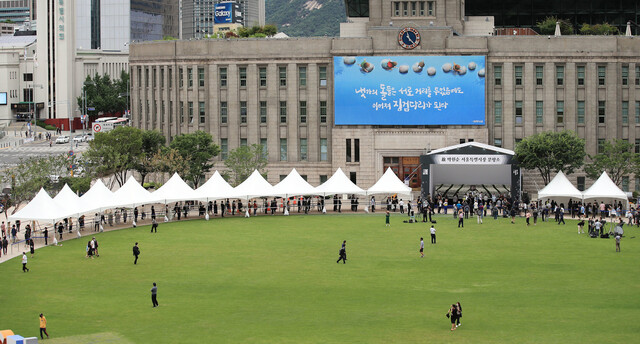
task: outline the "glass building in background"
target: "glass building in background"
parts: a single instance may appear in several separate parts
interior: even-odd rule
[[[594,24],[608,23],[616,26],[620,31],[624,33],[627,21],[631,20],[638,24],[640,9],[640,1],[636,0],[505,0],[465,0],[465,16],[494,16],[496,28],[529,27],[537,30],[537,23],[550,16],[555,16],[561,19],[568,19],[573,25],[575,30],[579,30],[580,26],[585,23],[593,25]],[[632,25],[633,34],[638,34],[639,30],[636,25]]]

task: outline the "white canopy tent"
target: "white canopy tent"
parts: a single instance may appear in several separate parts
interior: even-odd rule
[[[204,201],[210,201],[228,198],[233,195],[233,187],[227,183],[217,170],[216,170],[212,176],[205,183],[195,190],[195,200]]]
[[[601,201],[607,203],[617,200],[624,201],[624,205],[628,207],[628,199],[626,193],[621,190],[610,178],[606,172],[603,172],[602,174],[594,183],[590,188],[583,192],[583,196],[584,202],[593,201]]]
[[[577,201],[582,200],[583,194],[578,189],[574,187],[563,172],[559,171],[555,177],[543,189],[538,192],[538,200],[554,200],[558,203],[562,203],[567,205],[569,200]]]
[[[74,216],[78,216],[78,211],[81,207],[80,197],[74,192],[70,188],[66,183],[64,186],[53,199],[54,203],[55,203],[61,208],[66,209],[65,217]]]
[[[236,198],[248,200],[249,199],[259,197],[265,197],[274,196],[274,187],[264,179],[260,173],[256,169],[246,180],[236,187],[234,188],[233,193],[230,198]]]
[[[338,194],[353,194],[364,195],[366,192],[351,181],[344,173],[339,167],[334,174],[323,184],[315,188],[315,194],[324,196]]]
[[[382,194],[399,194],[403,195],[410,196],[412,189],[403,183],[392,170],[391,168],[388,168],[383,175],[373,186],[368,189],[366,193],[367,195]]]
[[[9,216],[8,219],[13,221],[17,220],[36,221],[46,221],[54,224],[58,221],[66,217],[67,210],[61,207],[53,201],[53,200],[43,188],[41,188],[37,195],[24,207],[14,214]]]
[[[148,203],[156,203],[167,204],[173,202],[189,200],[194,200],[197,196],[194,190],[186,184],[182,178],[175,172],[174,175],[162,186],[157,190],[150,194],[149,201]]]
[[[295,168],[282,180],[282,181],[273,187],[273,194],[282,197],[315,195],[316,193],[315,188],[302,178]]]
[[[80,209],[75,213],[80,214],[89,213],[97,211],[101,212],[112,207],[108,206],[112,203],[113,194],[103,183],[99,178],[94,184],[80,199]]]
[[[113,197],[111,203],[109,204],[109,208],[118,208],[122,207],[127,208],[134,208],[134,207],[150,203],[150,199],[151,193],[142,187],[133,176],[130,176],[126,183],[113,193]]]

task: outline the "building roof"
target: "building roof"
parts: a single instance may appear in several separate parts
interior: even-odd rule
[[[434,150],[428,153],[427,155],[437,154],[442,153],[461,153],[459,152],[453,152],[459,150],[463,150],[471,148],[475,148],[484,150],[488,150],[497,153],[511,155],[515,155],[514,151],[481,143],[477,142],[469,142],[465,143]]]
[[[37,36],[16,36],[2,35],[0,38],[0,47],[26,47],[36,42]]]

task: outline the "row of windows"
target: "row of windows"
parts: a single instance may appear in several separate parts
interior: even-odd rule
[[[494,124],[502,124],[503,114],[503,106],[502,101],[494,101]],[[576,105],[577,124],[585,124],[585,101],[579,100]],[[523,101],[514,101],[515,111],[515,124],[523,124]],[[606,101],[598,101],[597,116],[599,124],[604,124],[606,119]],[[543,122],[544,110],[543,101],[536,101],[535,108],[535,112],[536,124],[542,124]],[[623,125],[629,124],[629,101],[622,101],[621,106],[621,121]],[[564,101],[556,101],[556,123],[560,124],[564,122]],[[635,123],[640,125],[640,101],[635,101]]]
[[[398,17],[422,17],[426,16],[433,17],[435,16],[435,1],[393,1],[392,4],[392,10],[393,16]]]
[[[563,86],[565,82],[565,66],[556,65],[555,68],[556,86]],[[514,82],[517,87],[523,85],[523,65],[514,65]],[[586,73],[585,70],[586,66],[580,65],[576,67],[576,80],[578,86],[584,86]],[[538,65],[540,66],[535,66],[535,84],[538,86],[543,86],[544,66]],[[598,85],[601,86],[605,85],[606,81],[606,66],[597,66],[597,71]],[[502,66],[496,65],[498,66],[494,66],[494,84],[498,86],[502,85],[502,77],[503,71]],[[629,85],[629,65],[621,65],[621,85]],[[640,85],[640,66],[635,66],[635,85]]]
[[[298,150],[299,161],[308,161],[308,138],[299,138]],[[320,138],[320,148],[319,155],[320,161],[328,161],[328,143],[327,138]],[[288,161],[288,142],[286,138],[280,138],[280,148],[279,161]],[[221,159],[224,160],[228,157],[229,147],[227,138],[222,138],[220,142],[221,154]],[[268,150],[268,142],[266,138],[261,138],[260,143],[263,149],[263,153],[266,157]],[[247,138],[240,138],[240,146],[247,146]]]
[[[194,72],[197,73],[197,77],[198,87],[205,87],[205,67],[200,67],[194,68],[188,67],[186,70],[186,83],[188,88],[194,88]],[[157,87],[156,68],[144,68],[144,83],[145,87]],[[298,66],[298,85],[302,87],[307,86],[307,66]],[[219,87],[227,87],[228,83],[228,71],[227,67],[219,67]],[[287,67],[281,65],[278,69],[279,86],[283,87],[287,87]],[[247,87],[247,67],[238,67],[238,73],[239,87]],[[318,71],[319,86],[323,87],[327,85],[327,66],[319,66]],[[259,67],[258,71],[259,83],[260,87],[267,87],[267,67]],[[182,68],[178,68],[178,86],[183,89],[185,82],[185,70]],[[165,69],[160,67],[159,86],[163,89],[165,78]],[[142,67],[138,67],[138,80],[142,82]],[[172,77],[167,79],[169,89],[173,87],[172,82]],[[172,68],[168,68],[169,76],[172,72]]]

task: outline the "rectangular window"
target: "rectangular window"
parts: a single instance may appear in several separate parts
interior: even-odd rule
[[[189,101],[188,104],[188,114],[189,124],[193,124],[194,122],[194,111],[193,102]]]
[[[262,138],[260,139],[260,143],[262,150],[262,154],[265,159],[268,155],[268,151],[267,138]]]
[[[628,124],[629,120],[628,121],[629,111],[629,102],[627,101],[623,101],[622,104],[621,109],[622,123],[624,124]]]
[[[621,68],[621,75],[622,81],[621,79],[622,85],[628,85],[629,70],[629,66],[627,65],[623,65]]]
[[[172,88],[173,81],[172,68],[169,68],[168,71],[168,87],[171,88]]]
[[[536,123],[538,124],[542,124],[543,122],[544,109],[543,106],[543,101],[536,101]]]
[[[223,138],[222,137],[220,146],[221,150],[221,159],[223,160],[227,159],[228,153],[228,140],[227,138]]]
[[[267,123],[267,102],[265,101],[260,101],[260,123]]]
[[[286,80],[287,82],[287,72],[286,67],[279,67],[279,83],[281,87],[282,87],[287,85]]]
[[[355,184],[357,183],[357,172],[350,172],[350,177],[349,177],[351,182]]]
[[[502,122],[502,101],[495,101],[494,104],[494,118],[495,124],[501,124]]]
[[[635,184],[634,189],[636,192],[640,192],[640,177],[635,177]]]
[[[518,124],[522,124],[523,120],[523,114],[522,101],[515,101],[515,123]]]
[[[141,88],[142,82],[142,69],[143,68],[139,67],[137,69],[137,81]]]
[[[280,141],[280,161],[287,161],[287,139],[285,138],[281,138]]]
[[[351,150],[352,152],[351,145],[351,139],[346,139],[346,149],[345,147],[346,155],[346,162],[351,162]]]
[[[149,87],[149,68],[145,68],[145,87]]]
[[[425,14],[425,1],[420,1],[419,4],[419,16],[424,16]]]
[[[193,69],[191,68],[187,68],[187,75],[188,87],[191,88],[193,87]]]
[[[636,66],[635,69],[635,85],[640,85],[640,66]]]
[[[556,121],[559,125],[560,124],[564,122],[564,101],[557,101],[556,104]]]
[[[300,123],[306,123],[307,121],[307,114],[306,101],[300,101],[299,103],[299,107]]]
[[[403,3],[403,16],[408,16],[408,3],[409,2],[405,1]]]
[[[515,81],[515,85],[517,86],[522,85],[523,69],[523,67],[521,66],[515,66],[514,69]]]
[[[544,70],[543,66],[537,66],[535,67],[536,81],[536,85],[540,86],[543,85],[543,70]]]
[[[242,147],[246,147],[248,145],[247,140],[246,138],[241,138],[240,141],[240,146]]]
[[[280,123],[286,123],[287,121],[287,105],[286,101],[280,101]]]
[[[322,123],[326,123],[327,121],[327,102],[325,101],[320,101],[320,122]]]
[[[320,185],[321,184],[327,181],[328,180],[328,176],[326,175],[320,175],[319,177],[320,181]]]
[[[598,77],[598,85],[605,85],[606,77],[606,66],[599,66],[597,67]]]
[[[326,86],[327,84],[327,67],[325,66],[320,66],[319,69],[319,78],[320,86]]]
[[[300,148],[300,161],[307,161],[308,157],[308,153],[307,140],[306,138],[302,138],[301,137],[299,146]]]
[[[605,123],[606,103],[605,101],[598,101],[598,122],[599,124],[603,124]]]
[[[584,124],[585,122],[585,101],[577,101],[577,123],[580,124]]]
[[[412,1],[411,4],[411,14],[412,16],[416,16],[417,14],[417,3],[414,1]]]
[[[156,88],[157,82],[157,77],[156,70],[155,66],[152,70],[152,87],[155,88]]]
[[[640,154],[640,139],[635,139],[634,151],[636,154]]]
[[[205,110],[205,102],[199,102],[199,123],[201,124],[205,123],[205,117],[206,119]]]
[[[247,71],[246,67],[240,67],[239,70],[239,77],[240,87],[246,87],[247,79]]]
[[[243,123],[247,123],[247,102],[245,101],[240,101],[240,122]]]
[[[205,85],[205,69],[201,67],[199,67],[198,70],[198,75],[199,87],[204,87]]]
[[[598,154],[603,153],[604,149],[604,147],[605,139],[598,139],[597,142],[597,152]]]
[[[394,15],[396,16],[400,16],[400,2],[394,2]]]
[[[558,86],[562,86],[564,83],[564,66],[556,66],[556,76],[557,84]]]
[[[306,86],[307,78],[307,68],[303,66],[302,66],[300,67],[299,68],[299,86]]]
[[[359,162],[360,158],[360,146],[359,139],[354,139],[354,162]]]
[[[219,70],[219,77],[220,87],[226,87],[227,85],[227,68],[225,67],[221,67]]]
[[[173,101],[169,101],[169,124],[172,124],[173,120]]]
[[[321,138],[320,141],[320,161],[328,161],[328,152],[327,139],[325,138]]]
[[[635,122],[636,124],[640,124],[640,101],[636,101],[635,104]]]
[[[498,138],[494,138],[494,146],[498,147],[502,147],[502,139]]]
[[[583,86],[584,85],[585,77],[585,66],[577,66],[577,83],[579,86]]]
[[[427,4],[427,15],[430,16],[435,16],[435,2],[433,1],[428,1]]]
[[[496,86],[500,86],[501,85],[502,77],[502,66],[494,66],[494,83]]]
[[[259,77],[260,87],[266,87],[267,85],[267,68],[265,67],[260,67],[259,70]]]
[[[227,102],[220,102],[220,119],[222,124],[227,123],[228,119],[228,113]]]
[[[587,179],[583,176],[579,176],[581,177],[577,177],[577,189],[580,191],[584,191],[585,189],[585,179]]]
[[[165,81],[164,83],[165,76],[165,72],[164,68],[160,68],[160,87],[163,88],[164,88]]]
[[[183,124],[184,122],[184,103],[185,102],[181,101],[179,103],[180,108],[179,111],[180,120],[180,124]]]

